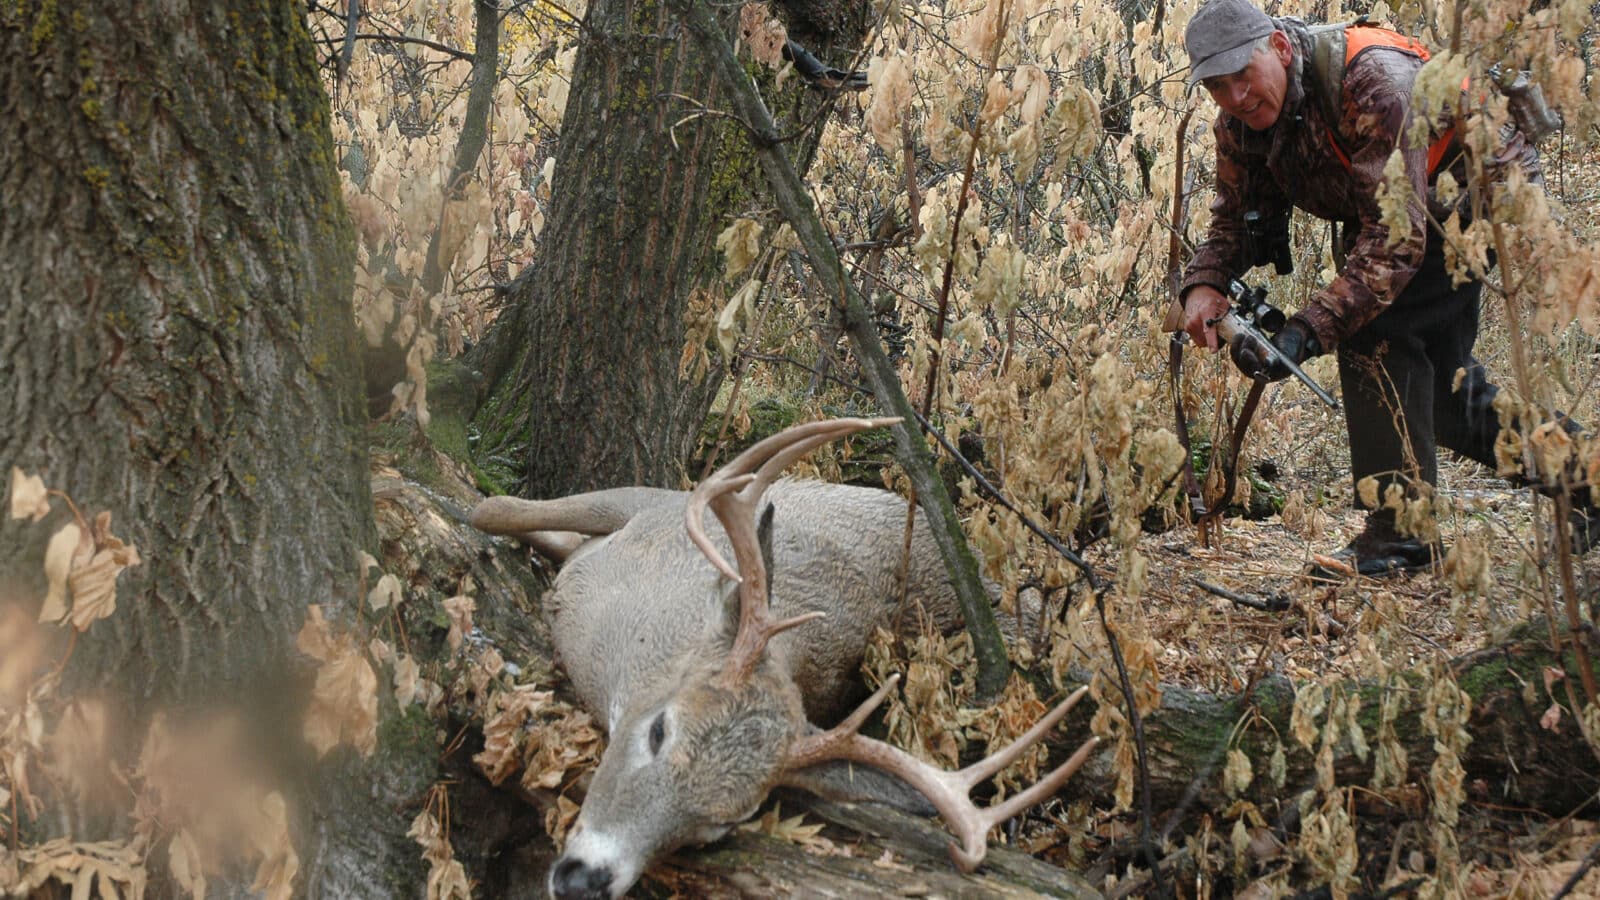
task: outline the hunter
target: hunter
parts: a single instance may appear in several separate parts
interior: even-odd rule
[[[1264,222],[1279,232],[1266,237],[1286,255],[1288,212],[1295,207],[1339,226],[1343,268],[1272,339],[1277,350],[1297,364],[1323,353],[1336,352],[1354,481],[1377,478],[1380,499],[1390,483],[1415,492],[1415,483],[1436,484],[1438,444],[1494,469],[1498,418],[1491,405],[1498,390],[1472,352],[1478,334],[1481,282],[1475,279],[1453,286],[1438,225],[1456,209],[1436,196],[1435,176],[1448,169],[1460,185],[1467,184],[1466,163],[1450,122],[1438,123],[1427,147],[1404,140],[1413,116],[1412,87],[1428,53],[1418,44],[1387,30],[1363,25],[1312,27],[1295,18],[1271,18],[1246,0],[1209,0],[1191,19],[1184,39],[1192,67],[1188,84],[1203,86],[1221,111],[1215,121],[1216,188],[1211,225],[1178,284],[1182,328],[1202,347],[1218,349],[1215,320],[1229,310],[1227,283],[1262,260],[1245,221]],[[1368,508],[1357,489],[1355,505],[1368,511],[1364,528],[1335,558],[1364,575],[1383,575],[1427,566],[1441,554],[1439,545],[1400,532],[1393,510]],[[1400,147],[1412,190],[1405,207],[1410,231],[1392,237],[1375,197],[1394,148]],[[1509,127],[1490,169],[1501,179],[1509,166],[1520,166],[1534,183],[1543,183],[1537,151],[1521,132]],[[1239,334],[1230,345],[1231,357],[1244,374],[1278,380],[1288,373],[1258,342]],[[1573,524],[1580,526],[1579,553],[1593,544],[1586,489]]]

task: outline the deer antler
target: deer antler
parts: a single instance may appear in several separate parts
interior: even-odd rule
[[[740,585],[740,624],[724,675],[735,684],[749,677],[768,641],[777,633],[824,615],[818,611],[779,621],[770,616],[766,568],[759,545],[756,526],[759,503],[764,492],[788,466],[814,448],[853,433],[898,422],[898,418],[877,419],[839,419],[819,421],[790,428],[755,444],[711,475],[691,492],[685,513],[688,536],[718,570]],[[730,540],[738,568],[731,567],[707,537],[703,523],[704,510],[709,505]]]
[[[791,771],[836,758],[872,766],[894,775],[924,795],[938,811],[960,842],[948,846],[952,859],[962,871],[971,872],[982,862],[987,850],[987,831],[1055,793],[1086,761],[1101,739],[1089,737],[1069,759],[1025,790],[992,807],[980,808],[968,797],[970,790],[1011,763],[1065,716],[1088,691],[1088,687],[1080,687],[1004,749],[956,772],[937,768],[889,744],[860,735],[857,731],[898,682],[898,675],[891,676],[865,703],[833,729],[798,739],[790,747],[782,769]]]

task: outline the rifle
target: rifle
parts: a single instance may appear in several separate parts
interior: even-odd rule
[[[1321,401],[1331,409],[1337,411],[1340,406],[1332,396],[1294,362],[1283,355],[1273,343],[1269,335],[1276,335],[1284,326],[1287,320],[1282,310],[1268,302],[1265,287],[1251,288],[1238,278],[1230,280],[1228,287],[1234,305],[1226,314],[1207,322],[1215,327],[1219,337],[1231,342],[1236,334],[1244,334],[1266,348],[1269,363],[1279,363],[1301,382]]]

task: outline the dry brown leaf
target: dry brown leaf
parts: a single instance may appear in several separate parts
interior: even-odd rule
[[[1351,577],[1357,574],[1355,569],[1343,561],[1323,554],[1312,553],[1311,558],[1317,565],[1325,569]]]
[[[330,624],[324,618],[320,605],[313,604],[308,607],[306,618],[297,637],[297,648],[303,653],[320,661],[325,660],[333,653],[334,641]]]
[[[558,848],[564,846],[564,840],[567,833],[581,808],[578,804],[569,799],[564,794],[557,798],[556,806],[547,811],[544,824],[546,832],[556,844]]]
[[[461,863],[454,857],[453,849],[430,804],[415,818],[407,834],[423,848],[423,855],[430,865],[425,887],[426,900],[468,900],[471,896],[470,887]]]
[[[422,696],[419,665],[411,655],[398,653],[393,660],[394,674],[394,689],[396,701],[403,707],[419,700]]]
[[[475,601],[469,596],[459,595],[446,599],[443,603],[450,625],[447,637],[448,646],[453,652],[459,650],[464,642],[466,635],[470,634],[473,628],[473,616],[475,609]]]
[[[49,514],[50,508],[46,488],[40,476],[28,476],[19,468],[13,467],[11,471],[10,516],[13,520],[27,518],[37,522]]]
[[[194,839],[187,829],[179,829],[168,844],[169,870],[177,884],[197,900],[203,900],[206,894],[207,883],[198,847]]]
[[[376,747],[378,710],[377,697],[377,677],[370,664],[350,638],[334,634],[331,625],[323,617],[320,606],[311,605],[306,620],[297,636],[297,648],[320,662],[312,700],[304,725],[305,736],[321,756],[342,741],[352,744],[364,755],[369,755]]]
[[[294,884],[298,871],[298,856],[291,841],[288,825],[287,805],[281,794],[273,791],[261,799],[250,837],[256,851],[261,857],[251,889],[261,893],[266,900],[289,900],[294,894]]]
[[[44,561],[44,572],[47,582],[47,593],[38,618],[40,623],[59,623],[68,616],[67,595],[68,578],[72,567],[73,558],[84,539],[83,531],[75,523],[68,523],[53,535],[47,545]]]
[[[767,4],[758,2],[747,2],[741,7],[739,28],[741,41],[749,48],[752,56],[755,60],[772,68],[780,67],[785,63],[781,54],[787,38],[783,24],[775,18]]]
[[[1540,726],[1546,730],[1554,732],[1558,732],[1562,714],[1562,707],[1557,703],[1552,703],[1540,718]]]
[[[393,606],[398,607],[402,601],[403,597],[402,585],[399,579],[394,574],[385,573],[369,593],[367,597],[368,607],[374,611],[380,611]]]
[[[370,755],[376,747],[378,710],[377,701],[377,677],[367,660],[352,648],[327,661],[319,668],[311,706],[306,715],[305,734],[320,756],[341,742],[348,742],[364,755]]]
[[[497,786],[521,767],[521,746],[525,731],[524,726],[537,710],[554,697],[551,692],[537,690],[533,685],[525,685],[512,690],[496,692],[490,699],[490,708],[494,711],[484,724],[484,749],[474,756],[473,761],[490,781]]]

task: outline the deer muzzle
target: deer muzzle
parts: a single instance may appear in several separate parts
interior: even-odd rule
[[[594,867],[582,860],[564,855],[553,865],[549,878],[549,893],[556,900],[610,900],[613,875],[608,867]]]

